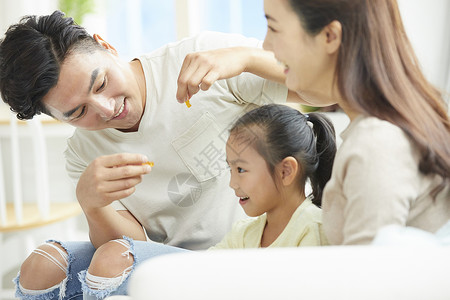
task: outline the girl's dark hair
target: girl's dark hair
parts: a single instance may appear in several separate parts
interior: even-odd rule
[[[338,56],[336,75],[338,88],[343,97],[352,108],[365,115],[370,115],[390,122],[401,128],[409,137],[417,147],[421,155],[419,170],[424,174],[437,174],[445,178],[437,191],[443,189],[446,179],[450,179],[450,122],[445,103],[440,92],[427,81],[420,69],[419,64],[405,32],[396,0],[288,0],[291,6],[298,16],[303,28],[312,36],[320,33],[323,28],[335,20],[340,22],[342,27],[342,41]]]
[[[297,110],[285,105],[275,104],[268,104],[248,112],[238,119],[229,132],[240,139],[248,141],[249,146],[253,147],[265,160],[272,176],[275,181],[275,166],[285,158],[290,156],[295,158],[301,167],[302,173],[299,184],[303,188],[308,177],[312,185],[313,203],[320,208],[323,188],[331,176],[332,167],[336,151],[335,130],[330,120],[318,113],[311,113],[305,116]],[[308,120],[312,125],[308,125]]]
[[[57,83],[59,76],[61,64],[70,52],[75,49],[81,49],[86,52],[101,48],[97,42],[90,36],[84,28],[75,24],[72,18],[65,18],[63,12],[56,11],[50,15],[44,16],[24,16],[19,23],[9,27],[5,34],[4,39],[0,40],[0,90],[3,101],[10,105],[12,111],[17,112],[17,119],[30,119],[37,114],[44,113],[49,114],[42,103],[42,99]]]

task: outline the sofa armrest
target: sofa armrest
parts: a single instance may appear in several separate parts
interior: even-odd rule
[[[450,299],[450,247],[423,247],[419,248],[359,246],[321,247],[231,250],[179,253],[157,257],[140,265],[130,279],[129,293],[133,300],[151,299],[156,300],[219,300],[256,299],[261,300],[288,299],[364,299],[421,300],[425,299],[444,300]]]

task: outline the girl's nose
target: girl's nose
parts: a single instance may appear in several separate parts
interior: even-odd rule
[[[93,104],[94,108],[104,120],[108,120],[113,118],[114,117],[115,107],[115,102],[114,98],[99,97],[95,99],[94,98]]]
[[[233,176],[233,172],[231,172],[230,180],[229,185],[232,189],[237,190],[239,186],[238,187],[237,181],[234,175]]]

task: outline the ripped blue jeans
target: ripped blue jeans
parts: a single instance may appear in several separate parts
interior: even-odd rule
[[[123,256],[133,256],[133,261],[132,266],[128,268],[113,278],[106,278],[93,276],[87,271],[96,250],[90,242],[64,242],[49,240],[46,244],[58,251],[58,257],[48,254],[48,252],[37,249],[32,252],[37,255],[42,256],[51,261],[60,269],[65,272],[66,278],[58,284],[45,290],[27,290],[19,284],[20,274],[14,279],[16,286],[16,297],[27,300],[42,300],[57,299],[61,300],[70,299],[102,299],[108,296],[115,295],[126,295],[129,276],[137,265],[148,259],[161,255],[179,252],[187,250],[152,242],[142,241],[136,241],[125,237],[122,239],[114,241],[120,244],[124,247]],[[62,246],[65,251],[59,250],[53,245],[47,243],[54,242]],[[61,263],[61,258],[63,258],[64,263]]]

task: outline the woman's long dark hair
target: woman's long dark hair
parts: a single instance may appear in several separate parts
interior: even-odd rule
[[[285,105],[271,104],[262,106],[247,113],[239,119],[230,130],[230,134],[234,135],[240,139],[248,141],[248,145],[254,148],[265,160],[272,176],[276,183],[275,172],[275,166],[285,158],[290,156],[295,158],[301,167],[302,173],[299,177],[299,186],[303,189],[308,177],[311,184],[314,204],[320,207],[323,189],[330,178],[336,150],[335,130],[330,120],[318,113],[302,114],[297,110]]]
[[[438,90],[425,79],[404,29],[396,0],[289,0],[290,5],[297,14],[305,30],[311,35],[317,34],[327,25],[336,20],[342,24],[342,41],[338,56],[336,76],[339,90],[342,96],[352,108],[360,113],[391,122],[401,128],[409,137],[417,147],[421,155],[419,170],[424,174],[438,174],[444,178],[439,191],[450,177],[450,122],[442,96]]]

